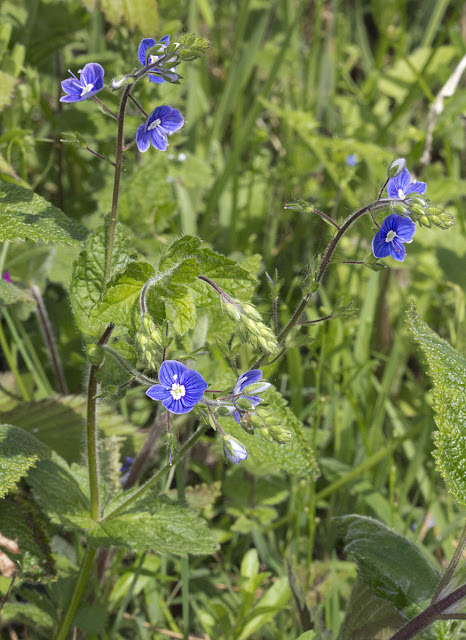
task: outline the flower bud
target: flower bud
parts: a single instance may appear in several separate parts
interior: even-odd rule
[[[406,165],[406,161],[405,158],[399,158],[391,163],[387,170],[387,178],[390,179],[396,176],[402,172]]]
[[[86,345],[86,350],[89,361],[95,366],[98,366],[102,364],[105,355],[103,350],[101,346],[94,343]]]
[[[223,436],[223,442],[224,450],[226,455],[232,463],[237,464],[243,460],[247,459],[248,457],[247,451],[243,445],[232,437],[227,435]]]

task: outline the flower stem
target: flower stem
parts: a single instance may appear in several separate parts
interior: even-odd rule
[[[167,464],[157,471],[155,475],[142,486],[139,490],[113,511],[108,514],[102,522],[106,521],[122,512],[139,499],[155,486],[159,479],[171,470],[171,464]],[[197,430],[187,441],[180,450],[179,455],[180,458],[189,450],[191,449],[206,431],[210,425],[204,422]]]
[[[82,596],[86,582],[88,576],[97,550],[88,548],[85,552],[82,561],[77,580],[74,587],[71,597],[64,615],[60,623],[59,627],[55,636],[55,640],[66,640],[68,632]]]
[[[107,107],[100,99],[95,96],[94,95],[94,100],[112,117],[117,120],[118,120],[118,116]]]
[[[100,511],[99,481],[98,479],[98,438],[96,420],[97,373],[98,367],[91,364],[88,387],[87,412],[87,443],[88,465],[90,493],[91,511],[91,516],[95,521],[99,521]]]
[[[457,566],[459,561],[462,556],[466,543],[466,522],[452,558],[432,598],[431,604],[434,604],[438,599],[441,593],[449,582]]]

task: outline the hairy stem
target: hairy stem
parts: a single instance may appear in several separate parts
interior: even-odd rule
[[[452,558],[432,598],[431,603],[435,603],[444,589],[448,584],[462,556],[466,542],[466,522]]]

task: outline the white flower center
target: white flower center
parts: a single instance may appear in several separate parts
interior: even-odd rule
[[[149,131],[154,129],[158,127],[161,123],[161,119],[159,118],[158,118],[152,122],[148,127],[147,130]]]
[[[395,239],[397,235],[396,232],[397,231],[391,230],[387,233],[385,240],[386,243],[391,242]]]
[[[81,97],[93,90],[94,85],[92,83],[88,83],[90,84],[85,85],[81,92]]]
[[[186,392],[184,385],[179,384],[177,383],[173,383],[170,393],[175,400],[179,400],[180,398],[185,396]]]
[[[403,200],[407,197],[406,196],[404,192],[400,187],[398,190],[398,198],[402,200]]]

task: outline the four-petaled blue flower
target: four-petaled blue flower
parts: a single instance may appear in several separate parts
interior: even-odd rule
[[[154,385],[149,388],[146,393],[150,398],[158,401],[162,401],[163,406],[169,411],[175,414],[182,414],[190,412],[197,403],[201,400],[208,385],[200,373],[190,369],[178,361],[172,360],[168,360],[163,362],[159,370],[158,376],[160,384]]]
[[[257,369],[253,369],[239,376],[231,394],[249,402],[251,409],[253,409],[261,402],[261,398],[257,394],[264,392],[271,386],[270,383],[264,383],[259,387],[252,390],[253,395],[247,395],[247,387],[257,383],[261,380],[263,374],[261,370]],[[240,415],[238,410],[234,410],[233,414],[237,422],[240,423]],[[241,393],[246,389],[246,394]]]
[[[401,172],[394,177],[388,180],[387,187],[387,193],[389,198],[405,200],[412,193],[424,194],[426,190],[426,182],[412,181],[408,169],[404,168]]]
[[[145,66],[156,62],[163,57],[163,54],[159,55],[155,55],[147,54],[148,51],[156,45],[162,45],[164,50],[170,43],[170,36],[166,35],[157,42],[154,38],[146,38],[141,41],[138,48],[138,59],[142,66]],[[147,74],[150,81],[158,84],[162,83],[166,80],[154,68],[154,72],[150,72]],[[173,67],[170,71],[174,71],[175,67]]]
[[[184,119],[178,110],[170,106],[157,106],[150,115],[145,123],[139,126],[136,135],[136,140],[139,151],[143,152],[147,151],[151,143],[156,148],[164,152],[168,145],[167,133],[169,135],[181,128],[184,123]]]
[[[224,436],[224,450],[226,455],[233,464],[239,464],[243,460],[247,459],[248,455],[245,447],[238,442],[234,439],[228,436]]]
[[[393,214],[385,218],[379,231],[374,237],[372,241],[372,247],[373,253],[376,258],[384,258],[390,255],[396,260],[400,262],[404,261],[406,253],[403,243],[411,243],[417,226],[409,217],[404,217],[397,214]]]
[[[62,90],[69,95],[61,96],[60,102],[67,102],[67,103],[84,101],[98,93],[104,87],[104,69],[99,63],[87,63],[80,72],[80,80],[69,70],[72,77],[61,82]]]
[[[356,153],[352,153],[348,155],[345,160],[346,164],[351,167],[356,165],[357,163]]]

